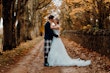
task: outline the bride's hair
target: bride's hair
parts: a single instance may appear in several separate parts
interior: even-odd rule
[[[55,18],[57,24],[59,24],[59,19],[57,18]]]

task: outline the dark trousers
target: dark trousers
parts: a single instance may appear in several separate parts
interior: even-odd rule
[[[53,40],[45,40],[44,45],[44,63],[48,63],[47,58],[48,60],[48,56],[50,49],[52,41]]]

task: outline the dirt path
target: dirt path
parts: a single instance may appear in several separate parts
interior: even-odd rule
[[[25,56],[24,57],[24,58],[19,61],[14,67],[13,65],[13,68],[9,71],[6,73],[36,73],[36,69],[38,65],[37,62],[39,60],[39,56],[43,47],[43,41],[40,42],[40,43],[35,46],[35,48],[34,48]]]
[[[77,66],[69,67],[44,67],[43,64],[43,39],[38,45],[37,44],[35,48],[34,48],[22,59],[14,66],[13,67],[10,71],[6,72],[9,73],[110,73],[110,71],[104,71],[103,68],[101,72],[101,68],[100,67],[98,71],[98,68],[95,63],[95,62],[92,63],[93,65],[85,67],[75,67]],[[66,42],[67,43],[70,41]],[[67,41],[66,39],[65,41]],[[72,46],[71,44],[70,46]]]

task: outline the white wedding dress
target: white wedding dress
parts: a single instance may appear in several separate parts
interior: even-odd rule
[[[48,56],[48,60],[49,66],[87,66],[91,64],[91,61],[90,60],[86,60],[85,62],[85,60],[77,59],[73,59],[69,56],[63,43],[61,39],[62,38],[59,38],[53,37],[53,41],[52,42],[50,51]],[[53,30],[55,34],[58,34],[59,36],[59,30]]]

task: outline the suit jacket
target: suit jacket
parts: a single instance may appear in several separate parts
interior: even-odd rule
[[[47,40],[52,40],[53,38],[53,36],[58,37],[58,35],[56,35],[50,27],[50,23],[48,21],[45,25],[45,32],[44,39]]]

